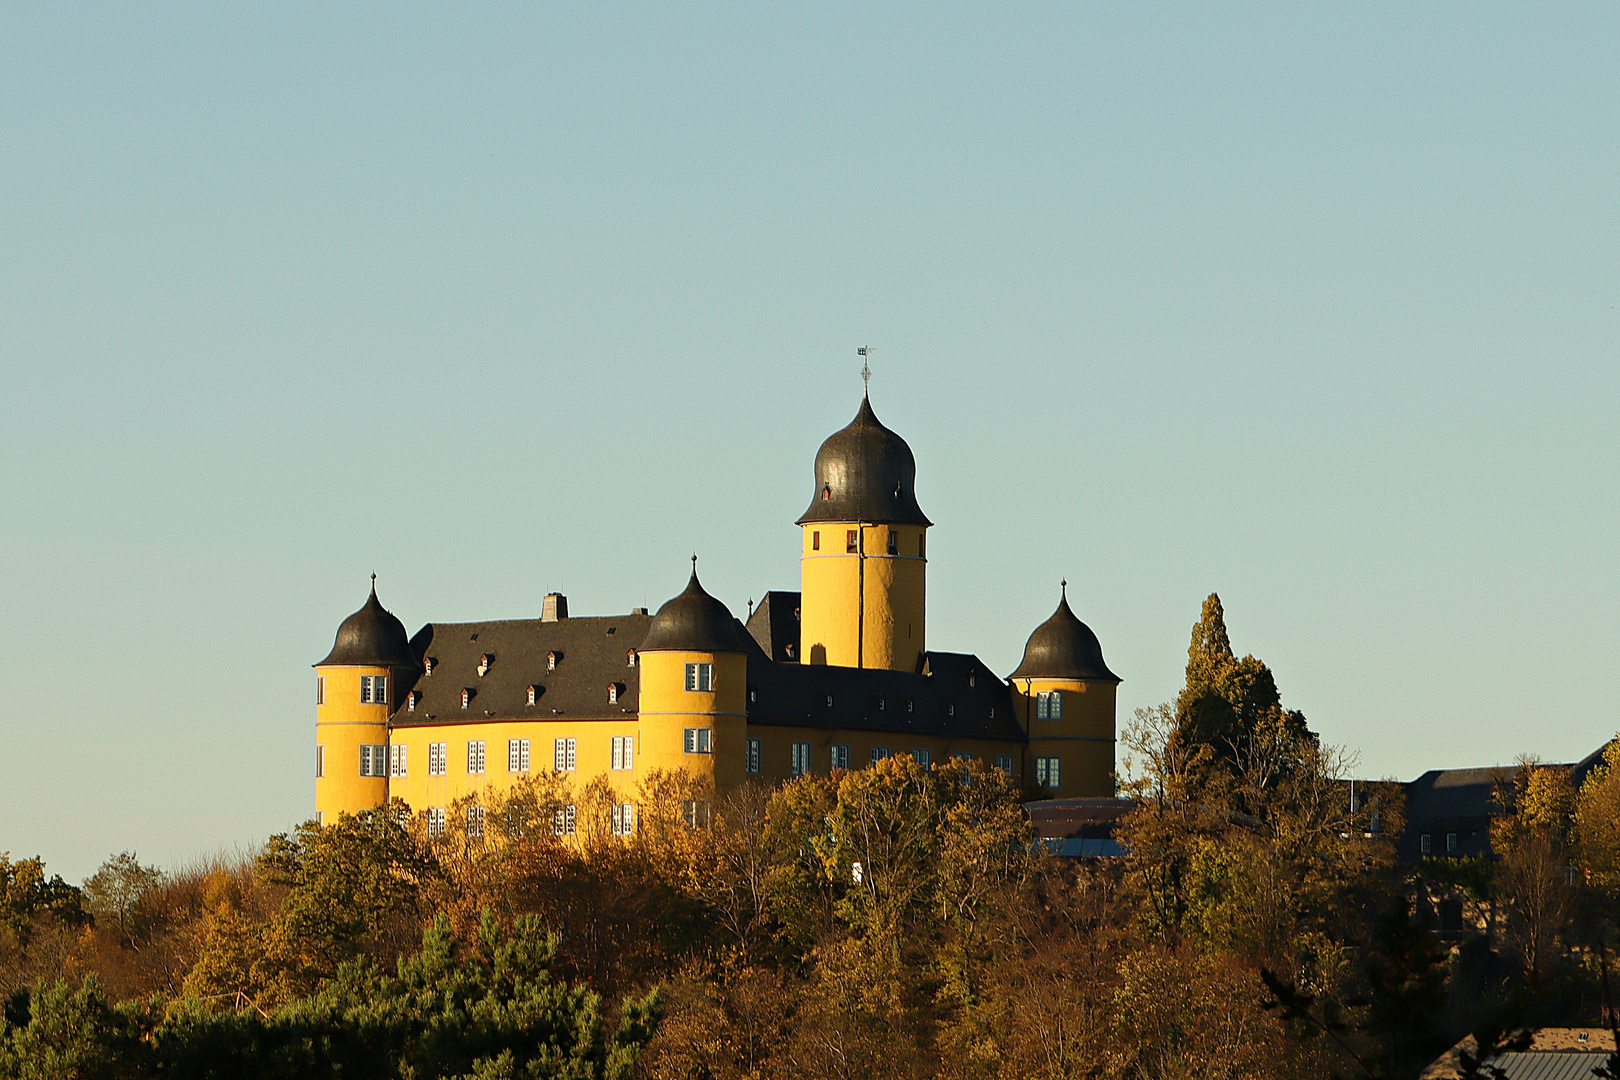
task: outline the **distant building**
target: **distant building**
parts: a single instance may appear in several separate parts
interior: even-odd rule
[[[890,755],[910,755],[925,763],[963,756],[979,758],[1053,798],[1113,794],[1116,684],[1095,634],[1072,613],[1063,594],[1054,614],[1030,635],[1020,666],[1003,679],[972,654],[932,652],[926,648],[926,534],[931,524],[916,500],[914,455],[901,437],[880,424],[865,396],[852,423],[825,440],[815,458],[813,497],[801,518],[801,590],[767,592],[745,626],[692,575],[685,589],[650,616],[644,608],[607,616],[572,617],[565,596],[547,596],[539,619],[426,624],[413,635],[372,595],[339,628],[331,653],[316,665],[316,806],[322,820],[401,798],[439,827],[454,800],[542,771],[566,772],[578,785],[605,776],[615,793],[614,832],[635,830],[637,781],[652,769],[681,770],[721,793],[751,779],[778,781],[801,773],[860,768]],[[566,813],[558,829],[573,830]]]

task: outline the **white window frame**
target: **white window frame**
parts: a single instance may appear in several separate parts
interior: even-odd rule
[[[1010,776],[1013,774],[1014,764],[1014,756],[1010,754],[998,754],[995,758],[995,765]]]
[[[1062,719],[1062,695],[1060,691],[1036,692],[1036,719],[1058,721]]]
[[[610,683],[607,688],[608,692],[608,703],[617,705],[619,696],[619,688],[617,683]]]
[[[386,706],[388,702],[388,676],[384,675],[378,676],[361,675],[360,680],[360,703],[380,704]]]
[[[791,743],[791,775],[795,777],[807,775],[811,772],[812,746],[809,742],[796,741]]]
[[[429,743],[428,750],[428,776],[443,776],[447,774],[447,743],[441,742]]]
[[[921,748],[914,748],[909,752],[914,761],[926,768],[931,766],[932,762],[932,758],[931,751]]]
[[[1432,852],[1432,834],[1426,833],[1420,834],[1420,853],[1424,855],[1430,855]]]
[[[850,746],[846,744],[831,744],[830,753],[829,767],[833,769],[849,769]]]
[[[576,804],[567,804],[554,811],[553,820],[553,827],[554,835],[560,836],[576,835]]]
[[[762,743],[760,739],[751,738],[746,740],[745,772],[749,774],[760,774],[762,766]]]
[[[484,809],[482,805],[473,804],[466,807],[466,836],[476,839],[483,837],[484,817]]]
[[[713,729],[708,727],[692,727],[683,729],[683,748],[685,754],[713,754]]]
[[[1036,786],[1049,790],[1059,790],[1061,786],[1061,758],[1057,756],[1036,756],[1035,762]]]
[[[892,754],[891,748],[886,746],[873,746],[870,751],[871,763],[875,764],[880,761],[889,758]]]
[[[713,664],[709,662],[690,662],[685,664],[685,687],[688,692],[713,693]]]
[[[485,740],[469,740],[467,744],[467,775],[484,775],[486,766],[486,745]]]
[[[611,769],[615,771],[631,771],[634,767],[634,736],[614,736],[611,742]]]
[[[577,739],[572,737],[554,738],[554,772],[571,772],[576,770],[577,758]]]
[[[629,836],[634,834],[634,826],[635,808],[633,803],[616,803],[611,806],[610,828],[611,834],[617,836]]]
[[[359,767],[359,775],[363,777],[387,777],[389,762],[387,744],[360,744]]]
[[[693,829],[707,827],[711,820],[711,805],[709,800],[682,800],[682,819],[688,827]]]
[[[427,835],[432,836],[439,836],[444,834],[446,827],[446,809],[442,807],[428,807],[426,815]]]
[[[528,773],[530,769],[530,739],[508,739],[508,773]]]
[[[389,752],[390,757],[389,768],[389,775],[395,777],[408,777],[408,744],[391,744]]]

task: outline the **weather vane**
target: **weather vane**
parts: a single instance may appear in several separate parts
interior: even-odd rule
[[[864,392],[869,395],[869,383],[871,374],[869,363],[866,358],[869,356],[869,346],[862,346],[857,349],[857,354],[863,358],[863,364],[862,373],[864,388]]]

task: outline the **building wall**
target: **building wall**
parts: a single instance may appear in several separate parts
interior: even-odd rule
[[[998,755],[1011,757],[1016,780],[1023,748],[1020,744],[989,740],[953,739],[888,732],[855,731],[777,726],[755,725],[748,728],[747,737],[759,740],[761,745],[761,772],[749,778],[776,784],[792,777],[792,743],[801,742],[810,744],[810,771],[821,775],[831,771],[831,748],[835,745],[848,745],[850,767],[857,770],[872,764],[873,747],[886,747],[893,756],[907,755],[918,749],[928,750],[934,763],[941,763],[958,754],[970,754],[990,764],[995,764]]]
[[[641,652],[640,723],[647,750],[640,764],[644,768],[683,769],[718,791],[737,786],[742,780],[742,758],[746,720],[746,655],[739,653]],[[689,663],[710,663],[714,664],[713,692],[688,691],[685,687],[685,665]],[[684,730],[689,727],[713,729],[712,754],[696,755],[684,753]]]
[[[914,671],[926,646],[926,564],[923,526],[858,525],[854,523],[811,522],[802,527],[801,580],[801,636],[799,658],[801,663]],[[857,531],[857,553],[847,552],[847,532]],[[895,533],[896,555],[888,555],[889,532]]]
[[[1052,798],[1113,796],[1116,750],[1115,713],[1116,685],[1109,682],[1091,682],[1075,680],[1017,679],[1013,681],[1015,705],[1029,738],[1024,767],[1028,782],[1033,785],[1037,779],[1036,757],[1057,757],[1060,762],[1060,787],[1047,790]],[[1061,720],[1037,719],[1036,694],[1055,691],[1061,695]]]
[[[386,802],[388,791],[387,777],[362,777],[359,773],[359,747],[363,744],[387,744],[389,705],[360,702],[360,676],[392,676],[389,669],[382,667],[330,667],[316,668],[319,691],[316,718],[318,774],[316,781],[316,809],[321,820],[330,820],[344,812],[353,813]],[[388,692],[391,698],[396,692],[391,677]]]

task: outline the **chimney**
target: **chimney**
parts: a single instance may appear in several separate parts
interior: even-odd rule
[[[568,618],[567,597],[559,593],[548,593],[544,598],[541,618],[541,622],[554,622]]]

